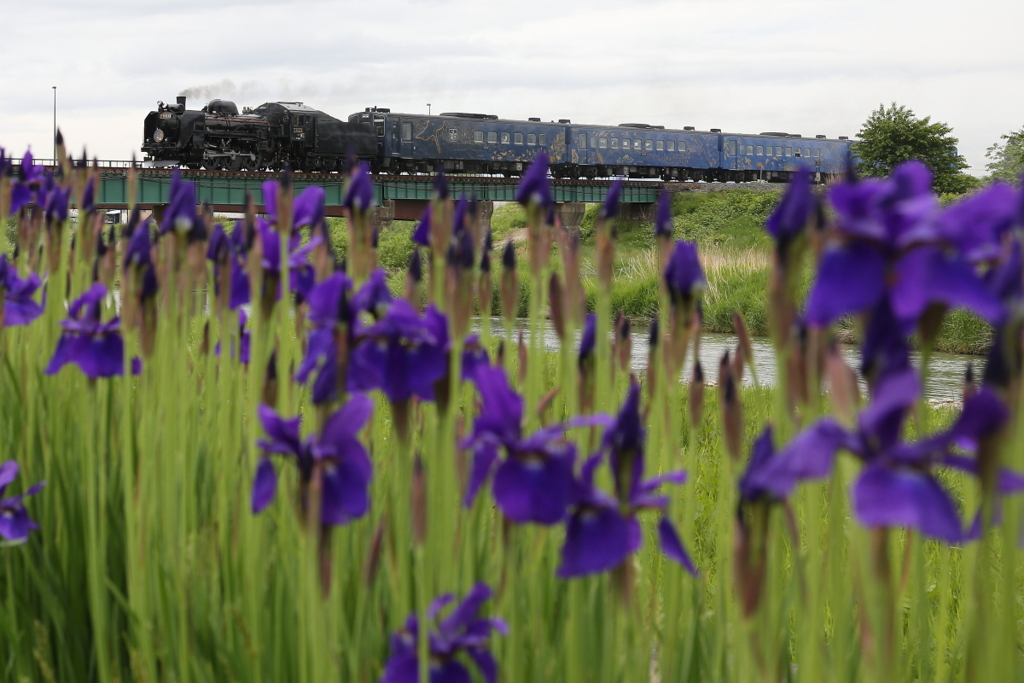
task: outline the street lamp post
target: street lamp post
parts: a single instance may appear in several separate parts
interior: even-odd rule
[[[57,143],[56,139],[57,137],[56,114],[56,86],[52,86],[53,92],[53,151],[54,165],[58,165],[57,154]]]
[[[428,115],[430,115],[431,104],[429,103],[427,103],[428,111]]]

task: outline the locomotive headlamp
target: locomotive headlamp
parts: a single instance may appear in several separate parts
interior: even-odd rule
[[[160,129],[156,129],[154,132],[152,137],[154,142],[159,143],[163,141],[165,136],[164,131]]]

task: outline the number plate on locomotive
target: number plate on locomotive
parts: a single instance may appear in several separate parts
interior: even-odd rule
[[[163,112],[161,113],[160,114],[160,119],[169,119],[173,118],[173,114],[170,112]]]

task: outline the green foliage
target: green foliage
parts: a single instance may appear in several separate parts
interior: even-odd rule
[[[343,258],[347,252],[348,232],[346,219],[342,218],[327,217],[326,221],[331,240],[332,246],[338,258]]]
[[[1024,125],[1020,129],[1000,136],[1001,143],[994,143],[986,152],[986,158],[991,160],[986,166],[991,179],[1013,182],[1019,181],[1024,171]]]
[[[762,226],[780,199],[782,191],[757,191],[737,188],[724,191],[702,193],[678,192],[673,196],[674,234],[677,238],[690,240],[702,245],[727,245],[740,249],[768,245],[769,239]]]
[[[525,209],[517,203],[511,202],[501,205],[494,209],[491,219],[492,238],[496,242],[504,240],[515,231],[527,227]]]
[[[380,233],[378,244],[378,260],[379,266],[390,272],[403,272],[407,269],[415,246],[411,239],[415,223],[411,221],[394,221],[388,228]]]
[[[946,123],[932,122],[930,117],[918,119],[910,108],[893,102],[887,109],[883,104],[871,114],[858,133],[859,141],[853,143],[853,152],[858,161],[858,171],[866,175],[887,176],[896,165],[911,159],[918,159],[928,166],[933,174],[933,189],[937,192],[965,192],[973,185],[973,178],[961,172],[969,165],[957,150],[958,139],[951,136],[952,128]]]

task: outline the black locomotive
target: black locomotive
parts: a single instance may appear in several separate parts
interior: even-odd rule
[[[359,157],[373,157],[377,151],[377,143],[372,125],[344,122],[298,102],[272,102],[239,112],[234,102],[214,98],[199,111],[186,109],[186,97],[178,96],[176,104],[158,103],[158,109],[149,113],[145,120],[142,150],[148,160],[160,165],[177,165],[214,170],[278,170],[288,163],[295,171],[326,172],[343,170],[346,157],[350,152]]]

